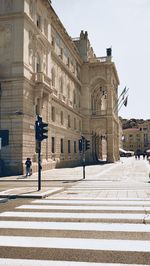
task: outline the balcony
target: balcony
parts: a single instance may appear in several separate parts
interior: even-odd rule
[[[51,79],[46,75],[42,72],[38,72],[33,74],[33,79],[35,83],[37,88],[41,87],[42,85],[42,88],[48,92],[52,92]]]
[[[60,92],[59,96],[59,100],[60,100],[66,103],[66,97],[62,94]]]
[[[72,107],[73,104],[71,100],[69,99],[67,99],[67,104]]]

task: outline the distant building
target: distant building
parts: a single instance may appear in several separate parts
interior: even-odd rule
[[[137,152],[135,151],[140,150],[142,153],[144,149],[144,144],[143,140],[144,142],[143,133],[139,130],[141,129],[135,128],[127,128],[129,129],[124,129],[123,132],[123,137],[124,135],[123,142],[123,149],[129,151],[129,150],[132,151]]]
[[[135,153],[138,149],[142,153],[145,151],[150,149],[150,120],[143,120],[143,121],[139,123],[137,121],[137,128],[127,128],[123,130],[123,148],[126,150],[133,150]]]
[[[34,126],[37,114],[42,116],[43,120],[49,124],[48,139],[42,142],[42,162],[43,170],[50,169],[56,167],[74,166],[80,164],[80,155],[78,147],[78,141],[82,134],[90,141],[91,148],[86,153],[86,162],[91,163],[104,158],[109,162],[113,162],[119,159],[119,121],[117,112],[114,111],[117,101],[119,79],[115,65],[112,61],[112,52],[110,47],[107,50],[106,56],[100,57],[96,57],[90,43],[87,32],[81,31],[80,37],[73,39],[69,36],[60,20],[51,5],[51,1],[45,0],[15,0],[11,1],[1,0],[0,17],[0,135],[3,142],[2,135],[7,132],[8,134],[8,141],[1,147],[0,152],[1,159],[8,166],[4,169],[9,173],[20,174],[24,172],[24,163],[27,157],[31,157],[33,164],[33,171],[37,171],[37,158]]]

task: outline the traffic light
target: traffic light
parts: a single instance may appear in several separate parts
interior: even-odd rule
[[[81,152],[83,147],[82,146],[82,139],[79,139],[79,151]]]
[[[0,130],[1,145],[1,146],[5,146],[9,145],[9,130]]]
[[[90,148],[90,140],[87,140],[86,138],[85,146],[85,150],[91,149]]]
[[[37,122],[36,120],[35,125],[36,135],[35,133],[36,140],[41,141],[48,138],[48,135],[46,134],[45,136],[45,133],[49,133],[48,132],[48,124],[42,121],[42,119],[39,115],[37,118]]]
[[[81,139],[79,139],[79,151],[82,152],[80,151],[85,151],[85,139],[82,135]]]

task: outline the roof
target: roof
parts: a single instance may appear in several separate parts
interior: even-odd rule
[[[135,132],[140,131],[139,128],[126,128],[128,129],[123,129],[123,132]]]

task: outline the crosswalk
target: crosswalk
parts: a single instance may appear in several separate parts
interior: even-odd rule
[[[56,199],[50,199],[32,200],[30,203],[16,207],[14,210],[0,213],[0,266],[34,266],[32,265],[41,266],[123,266],[150,265],[150,200],[140,199],[127,199],[117,200],[111,199],[107,200],[103,198],[99,200],[86,200],[76,199],[72,200]]]

